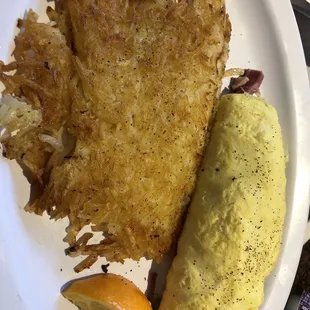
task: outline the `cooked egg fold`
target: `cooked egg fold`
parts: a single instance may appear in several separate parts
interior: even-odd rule
[[[179,241],[177,254],[168,275],[166,288],[161,305],[160,310],[218,309],[225,310],[256,310],[263,302],[264,281],[276,264],[281,245],[283,224],[286,210],[285,195],[286,179],[285,174],[286,160],[280,127],[276,110],[263,99],[248,95],[235,94],[223,96],[220,101],[215,123],[211,133],[210,142],[205,154],[195,193],[192,200],[186,222]]]

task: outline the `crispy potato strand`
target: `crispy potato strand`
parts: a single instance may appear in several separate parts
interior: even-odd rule
[[[86,259],[75,270],[80,271],[94,263],[98,257],[105,256],[108,260],[121,262],[127,258],[138,259],[144,256],[160,260],[176,241],[195,182],[205,144],[209,122],[220,87],[228,54],[228,44],[230,36],[230,21],[225,11],[224,0],[165,1],[109,0],[70,0],[56,2],[56,10],[48,9],[49,18],[57,23],[57,27],[45,26],[62,40],[62,52],[72,49],[68,54],[68,59],[59,59],[60,50],[54,49],[51,70],[55,70],[58,64],[55,85],[40,83],[40,78],[32,72],[43,72],[44,68],[37,70],[37,66],[44,56],[28,64],[28,69],[34,77],[32,81],[60,98],[52,107],[47,95],[16,77],[12,77],[6,87],[25,92],[24,88],[35,94],[44,115],[60,115],[54,120],[47,117],[46,126],[58,128],[66,119],[65,126],[77,140],[75,150],[62,164],[54,165],[42,197],[29,208],[39,213],[45,210],[55,219],[66,216],[70,219],[66,240],[70,245],[68,255],[87,255]],[[102,241],[95,244],[88,244],[92,236],[88,233],[77,240],[77,236],[83,227],[90,224],[104,235]],[[34,34],[32,40],[40,42],[42,49],[47,48],[43,33]],[[24,21],[23,26],[27,29],[33,22],[36,27],[42,27],[34,21]],[[17,50],[23,56],[27,48],[21,45]],[[25,63],[18,59],[19,67],[25,67]],[[28,76],[21,76],[28,80]]]

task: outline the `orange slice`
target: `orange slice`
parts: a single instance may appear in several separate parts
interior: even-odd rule
[[[67,288],[62,291],[62,295],[82,310],[152,310],[150,303],[142,292],[131,282],[123,277],[112,274],[101,274],[73,281]]]

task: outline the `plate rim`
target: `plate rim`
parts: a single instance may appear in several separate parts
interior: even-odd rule
[[[294,119],[295,123],[297,141],[295,141],[296,149],[296,179],[291,181],[295,187],[292,207],[293,211],[292,217],[289,221],[287,235],[278,264],[280,264],[278,285],[273,285],[268,299],[265,300],[265,305],[262,309],[283,310],[293,283],[299,260],[304,240],[301,236],[304,236],[308,219],[310,196],[310,129],[308,129],[308,121],[310,118],[310,89],[306,64],[301,41],[296,21],[291,5],[290,0],[261,0],[268,9],[274,26],[279,36],[279,43],[281,48],[285,53],[286,84],[291,87],[287,90],[295,110],[295,115],[291,117]],[[5,264],[0,255],[0,266]]]
[[[295,180],[292,180],[294,187],[294,191],[292,207],[292,216],[284,230],[286,234],[286,238],[282,244],[281,253],[277,263],[280,267],[277,274],[278,280],[278,284],[272,286],[268,299],[264,301],[262,309],[284,309],[286,303],[295,277],[304,241],[304,237],[308,220],[310,197],[310,131],[307,126],[307,119],[310,119],[310,90],[309,79],[301,40],[297,24],[290,0],[263,0],[270,14],[270,18],[279,36],[278,43],[285,54],[285,65],[287,84],[291,86],[288,92],[295,109],[295,115],[293,116],[295,123],[297,141],[295,141],[296,149],[296,173]]]

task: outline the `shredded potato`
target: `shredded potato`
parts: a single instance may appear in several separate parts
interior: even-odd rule
[[[64,148],[63,144],[57,140],[57,139],[53,137],[48,135],[40,134],[39,137],[39,139],[43,142],[47,143],[52,146],[53,149],[59,152],[63,150]]]
[[[14,135],[23,133],[32,126],[36,127],[41,123],[42,119],[42,115],[40,110],[34,110],[30,105],[11,96],[5,95],[0,101],[0,126],[3,130],[3,133],[0,137],[0,142]]]
[[[49,8],[47,12],[53,26],[37,24],[33,16],[22,22],[26,34],[21,34],[17,50],[22,56],[30,50],[25,37],[30,36],[34,46],[41,49],[40,57],[27,62],[27,78],[22,74],[10,78],[0,73],[0,79],[6,83],[7,92],[28,93],[27,102],[42,109],[44,131],[40,130],[31,133],[46,150],[47,144],[58,147],[57,133],[62,126],[76,139],[75,149],[60,162],[54,152],[44,161],[43,169],[50,171],[50,177],[43,180],[44,194],[26,209],[39,214],[45,211],[54,219],[68,217],[70,221],[66,237],[69,247],[67,254],[71,256],[86,255],[86,260],[77,266],[76,271],[80,271],[94,263],[97,257],[104,256],[109,260],[122,262],[126,258],[138,259],[144,257],[161,260],[162,256],[170,250],[177,238],[196,179],[196,175],[204,149],[209,123],[225,69],[231,28],[223,0],[166,1],[88,0],[56,1],[55,10]],[[97,243],[92,242],[92,232],[77,238],[78,233],[90,223],[93,231],[101,231],[104,239]],[[30,24],[33,29],[44,28],[53,37],[46,40],[44,31],[30,32]],[[1,69],[8,71],[13,68],[12,64]],[[25,66],[19,58],[18,67]],[[52,42],[53,51],[49,53],[51,45],[47,42]]]
[[[227,70],[226,69],[224,76],[225,77],[241,76],[244,75],[245,71],[245,69],[237,68],[232,68]]]
[[[27,108],[37,112],[30,113],[27,117],[28,118],[32,115],[36,118],[40,115],[40,122],[39,127],[37,120],[32,126],[28,126],[27,130],[21,131],[16,135],[8,135],[9,131],[4,130],[1,140],[4,144],[5,156],[10,159],[17,159],[30,169],[34,177],[33,182],[37,181],[42,182],[42,177],[45,171],[46,166],[52,154],[47,143],[43,142],[39,139],[39,134],[48,135],[56,138],[57,133],[68,119],[68,112],[70,101],[68,90],[69,84],[73,73],[72,53],[66,43],[66,40],[60,31],[51,24],[37,23],[38,16],[30,9],[25,20],[19,20],[18,25],[21,30],[15,39],[16,45],[13,53],[15,61],[7,65],[0,61],[0,81],[5,85],[4,95],[11,95],[17,98],[20,98],[27,103]],[[20,122],[24,122],[25,117],[19,119]],[[13,75],[9,74],[14,71]]]
[[[52,217],[70,216],[67,240],[71,246],[68,255],[104,256],[111,261],[122,261],[126,258],[138,259],[143,256],[160,260],[176,239],[195,181],[205,142],[207,129],[213,106],[224,73],[230,29],[229,20],[223,8],[223,1],[195,1],[190,4],[185,1],[146,1],[138,2],[114,1],[85,1],[71,0],[67,2],[73,31],[73,38],[76,54],[74,61],[77,74],[71,82],[72,110],[72,124],[70,131],[77,139],[77,146],[71,158],[52,170],[50,181],[42,198],[38,203],[41,208],[45,207]],[[103,231],[105,239],[97,244],[79,243],[76,237],[80,230],[89,223]]]

